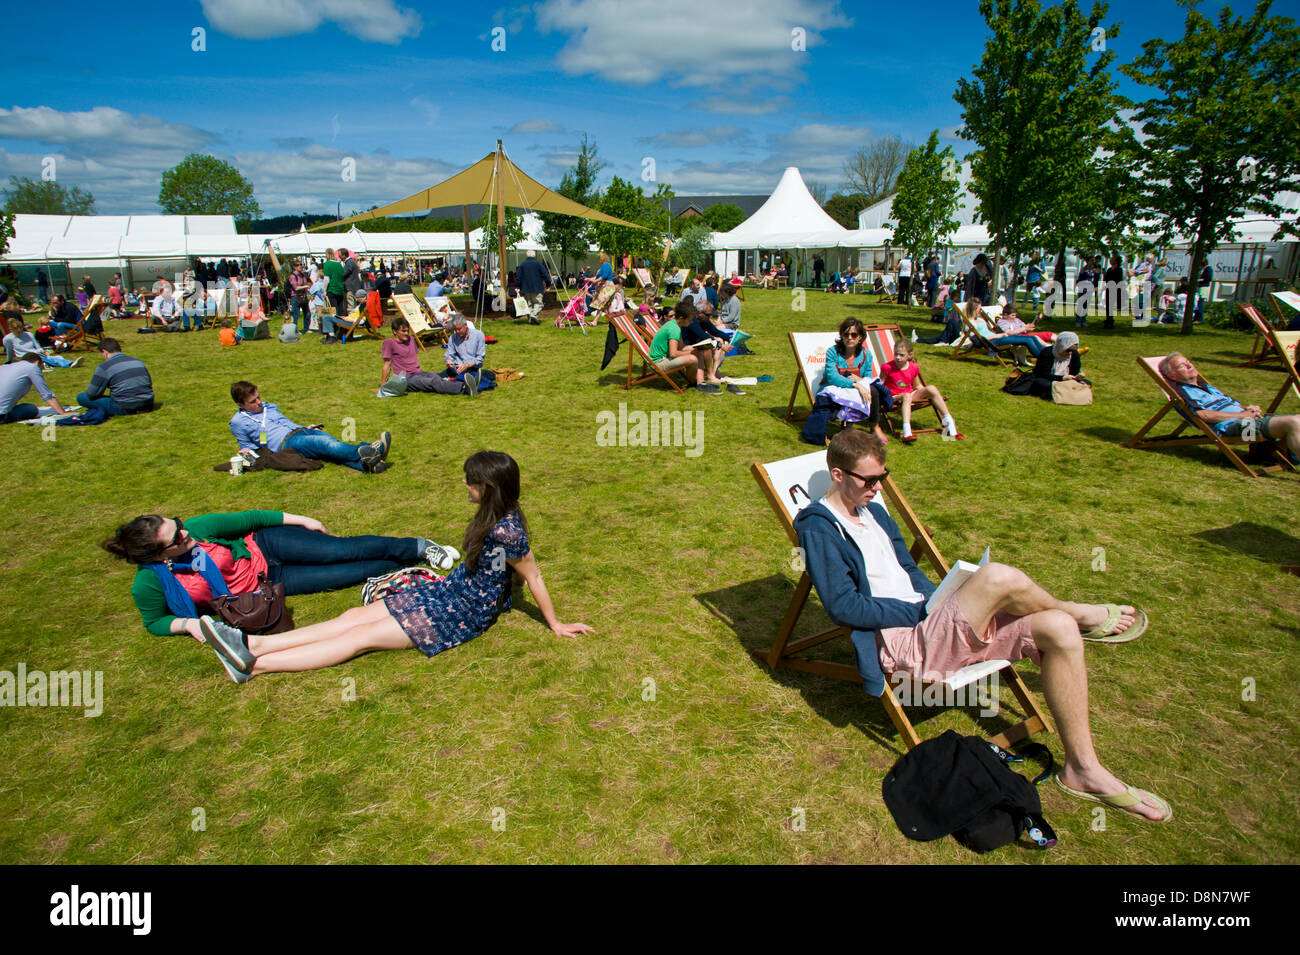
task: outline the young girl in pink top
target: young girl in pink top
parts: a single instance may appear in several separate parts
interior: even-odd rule
[[[895,399],[902,399],[903,432],[901,438],[903,442],[910,443],[916,440],[911,428],[911,413],[913,401],[917,399],[928,398],[941,417],[944,433],[956,439],[963,439],[964,435],[959,433],[938,388],[933,385],[916,386],[916,380],[919,375],[919,367],[914,358],[914,351],[911,342],[901,339],[894,343],[894,358],[881,367],[880,378]]]

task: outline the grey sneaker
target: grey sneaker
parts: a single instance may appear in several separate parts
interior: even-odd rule
[[[218,658],[231,680],[237,684],[242,684],[247,682],[252,679],[253,674],[243,672],[234,668],[225,658],[218,654]]]
[[[722,390],[718,385],[710,383],[700,383],[696,385],[696,390],[706,394],[716,396],[722,394]]]
[[[464,376],[464,383],[467,394],[472,398],[477,397],[479,386],[479,375],[473,372],[466,372]]]
[[[450,570],[461,556],[459,551],[449,545],[440,545],[430,541],[423,554],[424,559],[433,569],[446,571]]]
[[[362,464],[366,473],[377,474],[383,473],[391,467],[390,463],[382,459]]]
[[[366,445],[362,445],[358,450],[359,457],[363,464],[381,461],[386,457],[391,445],[391,433],[384,431],[379,439]]]
[[[77,368],[81,366],[83,362],[83,357],[78,357],[74,359],[68,367],[71,368]]]
[[[742,395],[747,394],[738,385],[729,383],[726,387],[727,392],[734,395]]]
[[[238,629],[216,620],[207,614],[200,617],[200,629],[207,643],[213,648],[216,653],[237,670],[247,674],[251,669],[256,659],[246,645],[244,633]]]

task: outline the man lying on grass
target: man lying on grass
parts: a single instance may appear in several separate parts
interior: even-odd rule
[[[368,473],[381,473],[389,467],[386,457],[391,446],[391,434],[385,430],[377,441],[365,444],[354,445],[339,440],[323,431],[323,426],[300,427],[281,413],[275,404],[263,402],[256,384],[246,381],[237,381],[231,387],[231,396],[240,410],[230,419],[230,429],[237,441],[241,452],[266,449],[274,453],[286,447],[307,458],[341,464]]]
[[[1175,352],[1166,356],[1159,364],[1159,372],[1166,378],[1192,411],[1222,437],[1241,437],[1248,441],[1270,439],[1281,440],[1295,463],[1300,463],[1300,415],[1283,415],[1265,414],[1259,406],[1244,406],[1201,379],[1199,373],[1191,361],[1180,353]]]
[[[1057,600],[1015,567],[994,563],[984,565],[927,617],[926,602],[935,588],[910,557],[897,525],[873,499],[889,471],[884,467],[885,448],[873,434],[853,429],[841,431],[831,442],[826,457],[833,487],[823,499],[804,508],[794,521],[810,575],[830,618],[851,631],[866,692],[877,697],[886,691],[884,672],[939,680],[973,663],[991,659],[1016,660],[1028,656],[1042,667],[1044,694],[1061,734],[1066,755],[1055,782],[1068,794],[1124,810],[1154,822],[1172,819],[1172,809],[1160,797],[1124,784],[1102,766],[1094,750],[1089,727],[1087,675],[1082,640],[1121,643],[1137,638],[1146,628],[1146,615],[1130,606],[1084,604]]]

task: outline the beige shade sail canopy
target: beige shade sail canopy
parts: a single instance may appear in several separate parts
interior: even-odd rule
[[[640,229],[644,227],[594,210],[549,189],[530,177],[505,156],[503,151],[490,153],[478,162],[441,183],[384,206],[333,222],[321,224],[308,231],[335,229],[352,223],[394,215],[450,206],[465,206],[477,204],[495,205],[500,201],[504,206],[563,214]]]

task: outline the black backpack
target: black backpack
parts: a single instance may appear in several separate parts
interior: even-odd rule
[[[973,852],[984,853],[1015,841],[1025,831],[1040,849],[1056,845],[1056,835],[1041,814],[1041,804],[1034,785],[1052,773],[1052,753],[1039,743],[1025,747],[1025,753],[1046,754],[1047,769],[1032,782],[1008,767],[1006,762],[1023,760],[976,736],[962,736],[950,730],[935,738],[925,740],[897,761],[882,783],[882,796],[903,835],[917,841],[932,841],[950,834]]]

